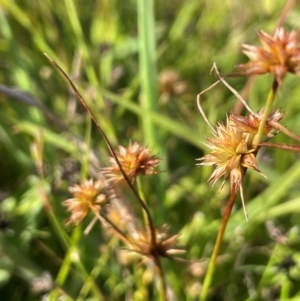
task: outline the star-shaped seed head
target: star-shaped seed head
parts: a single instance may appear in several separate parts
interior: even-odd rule
[[[131,145],[131,142],[127,148],[119,145],[116,155],[123,169],[132,183],[134,183],[135,179],[139,174],[143,175],[148,174],[146,175],[158,173],[155,169],[160,162],[162,160],[155,155],[151,155],[151,150],[148,148],[140,145],[140,144],[136,142]],[[115,158],[111,157],[109,160],[112,166],[101,169],[107,176],[109,180],[116,183],[124,179],[121,173],[118,165]]]
[[[105,191],[105,183],[102,179],[95,181],[92,179],[88,180],[84,180],[82,184],[80,185],[75,184],[68,189],[73,196],[73,198],[68,199],[63,202],[63,205],[67,207],[67,211],[68,211],[72,214],[67,221],[66,224],[74,223],[76,225],[80,224],[82,221],[90,211],[97,213],[99,212],[102,205],[108,201],[108,197]]]
[[[246,44],[242,44],[241,48],[244,53],[250,58],[250,62],[236,66],[231,75],[241,75],[243,76],[248,75],[272,73],[280,85],[284,77],[287,72],[295,74],[299,76],[300,74],[300,38],[298,33],[295,29],[290,32],[285,31],[285,29],[280,27],[276,29],[274,35],[270,35],[262,31],[258,31],[258,36],[261,42],[261,46],[255,46]]]

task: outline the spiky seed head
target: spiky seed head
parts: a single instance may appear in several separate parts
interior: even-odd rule
[[[173,235],[168,234],[168,225],[163,225],[162,229],[156,230],[155,236],[156,238],[155,240],[156,242],[154,246],[151,237],[150,229],[142,230],[132,231],[128,237],[129,245],[129,250],[137,253],[152,259],[157,256],[168,257],[175,255],[185,254],[185,249],[176,246],[178,240],[179,234]]]
[[[216,167],[208,181],[213,185],[217,182],[217,180],[224,176],[224,181],[230,176],[230,180],[231,190],[237,190],[242,183],[245,168],[249,168],[260,172],[258,168],[255,156],[253,153],[255,151],[248,142],[245,134],[239,127],[235,126],[230,123],[232,116],[229,116],[226,127],[223,123],[218,123],[218,124],[214,132],[214,137],[205,139],[208,141],[207,145],[211,150],[211,152],[198,160],[203,161],[196,165],[215,165]]]
[[[300,40],[298,32],[295,30],[288,32],[283,28],[277,28],[273,36],[268,34],[263,31],[258,31],[258,36],[261,42],[261,46],[255,46],[244,44],[241,47],[243,52],[250,58],[251,62],[236,66],[231,75],[244,75],[263,74],[270,73],[274,75],[279,84],[281,84],[285,74],[288,72],[293,73],[299,76],[300,74]]]
[[[148,148],[140,145],[140,144],[136,142],[132,144],[130,143],[127,148],[119,145],[116,155],[125,172],[132,183],[134,183],[135,179],[139,174],[143,175],[148,174],[146,175],[158,173],[155,169],[162,160],[155,155],[151,155],[151,150]],[[112,157],[109,159],[111,166],[102,169],[104,174],[106,174],[110,182],[117,182],[124,179],[117,164],[116,159]]]
[[[235,127],[244,133],[245,137],[244,137],[248,144],[251,145],[253,141],[255,135],[257,134],[262,117],[264,112],[264,107],[255,115],[250,113],[247,117],[238,115],[230,114],[228,121],[231,126]],[[280,121],[284,115],[278,110],[271,113],[270,113],[267,119],[264,129],[264,135],[268,137],[273,137],[276,131],[270,124],[271,121],[276,122]]]
[[[101,207],[101,205],[108,201],[108,197],[105,191],[105,183],[102,179],[95,181],[92,179],[88,180],[84,180],[80,186],[76,184],[68,188],[70,192],[73,196],[73,198],[68,199],[63,202],[63,205],[67,207],[67,211],[71,213],[69,218],[66,223],[67,225],[73,223],[76,225],[80,224],[87,214],[91,211],[98,213]]]

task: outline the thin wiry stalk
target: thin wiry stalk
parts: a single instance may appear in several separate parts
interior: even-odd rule
[[[140,177],[137,177],[136,181],[137,185],[137,189],[139,194],[145,202],[146,207],[147,206],[146,201],[144,194],[142,185]],[[149,226],[148,223],[146,214],[144,210],[143,211],[143,216],[146,228],[147,227]]]
[[[88,235],[91,230],[97,221],[99,219],[95,216],[86,228],[83,233],[85,234],[83,235]]]
[[[276,25],[276,28],[281,27],[282,27],[285,21],[287,16],[292,9],[296,3],[296,0],[290,0],[288,1],[287,1],[285,6],[284,9],[283,9],[281,14]]]
[[[148,221],[151,234],[151,242],[153,246],[156,246],[156,240],[154,224],[149,210],[133,186],[133,185],[127,175],[118,159],[118,158],[112,146],[102,128],[98,122],[95,116],[75,86],[72,81],[59,65],[49,56],[45,53],[44,55],[48,58],[51,63],[58,69],[68,82],[74,91],[80,101],[89,114],[93,120],[99,132],[103,138],[111,154],[115,159],[120,171],[128,185],[136,197],[142,207],[146,213]]]
[[[259,144],[259,146],[270,147],[276,148],[278,149],[290,151],[295,152],[300,152],[300,145],[290,145],[282,143],[263,142]]]
[[[241,97],[246,101],[246,100],[251,90],[253,84],[256,77],[255,75],[251,75],[253,76],[249,76],[243,88],[240,93]],[[237,102],[234,107],[232,111],[233,114],[236,115],[240,115],[244,107],[243,103],[241,102]]]
[[[162,293],[163,301],[168,301],[167,292],[167,286],[165,277],[163,269],[158,255],[156,255],[154,259],[154,262],[156,266],[159,277],[161,281],[162,289]]]
[[[124,242],[129,244],[131,243],[128,239],[125,233],[117,226],[107,217],[107,215],[102,212],[101,211],[101,215],[100,215],[97,213],[94,214],[101,223],[103,218],[114,230],[116,235]]]
[[[282,132],[286,135],[295,140],[300,142],[300,136],[299,136],[296,134],[290,131],[284,126],[277,122],[273,121],[268,121],[268,124],[272,126],[274,128]]]
[[[219,80],[201,92],[197,95],[197,104],[199,111],[201,114],[206,123],[210,126],[212,133],[216,134],[216,132],[214,128],[208,119],[205,113],[202,108],[200,101],[200,96],[211,89],[215,86],[221,81]]]
[[[256,115],[248,105],[247,103],[235,89],[229,85],[219,73],[219,72],[215,63],[214,63],[212,68],[210,72],[215,71],[218,77],[223,84],[239,99],[237,100],[240,100],[248,111],[249,112],[254,115],[256,116],[257,114]]]
[[[207,299],[208,291],[210,287],[216,265],[216,260],[218,256],[222,243],[225,230],[231,213],[232,209],[237,193],[237,189],[233,189],[230,195],[225,211],[223,215],[221,226],[219,230],[218,234],[214,248],[208,267],[203,284],[201,292],[199,297],[199,301],[204,301]]]
[[[273,83],[267,99],[263,116],[262,116],[258,131],[254,139],[253,143],[253,147],[257,147],[261,140],[268,116],[270,112],[278,87],[278,82],[274,76],[274,78]]]
[[[241,199],[244,213],[247,223],[249,221],[248,214],[244,199],[243,189],[243,185],[241,185],[239,186]]]

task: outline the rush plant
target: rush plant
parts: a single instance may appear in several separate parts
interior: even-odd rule
[[[3,53],[0,66],[0,233],[0,301],[144,301],[212,301],[219,300],[250,301],[298,300],[300,293],[300,272],[299,223],[300,204],[299,117],[300,33],[297,21],[300,17],[295,0],[259,1],[244,9],[239,1],[210,1],[188,0],[161,1],[147,0],[125,1],[116,0],[10,1],[0,1],[0,49]]]

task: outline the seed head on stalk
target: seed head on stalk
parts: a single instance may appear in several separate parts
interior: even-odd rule
[[[130,251],[138,253],[147,257],[151,258],[155,257],[155,253],[156,254],[162,257],[170,257],[174,255],[177,255],[185,253],[184,249],[176,246],[177,241],[180,234],[170,235],[168,232],[168,227],[165,223],[161,229],[157,229],[155,233],[156,233],[156,238],[157,244],[155,248],[151,245],[149,229],[144,230],[140,230],[132,232],[128,238],[129,242],[129,247],[128,245]]]
[[[137,142],[133,143],[130,143],[127,148],[119,145],[116,155],[123,168],[131,182],[134,183],[136,176],[139,174],[146,175],[159,173],[155,169],[158,164],[160,163],[161,159],[154,155],[151,155],[151,150],[147,147],[142,146]],[[114,157],[110,157],[111,166],[102,169],[103,174],[106,174],[110,181],[114,182],[118,182],[124,179],[123,175],[121,174],[120,169]]]
[[[250,112],[247,117],[239,115],[230,114],[228,121],[231,126],[237,128],[245,134],[245,139],[250,146],[253,142],[254,138],[258,131],[260,123],[264,113],[264,107],[257,114],[253,114]],[[278,109],[268,115],[264,129],[263,133],[266,137],[271,138],[279,131],[272,125],[277,124],[282,119],[283,115]]]
[[[86,215],[91,211],[97,214],[100,210],[102,205],[106,203],[108,199],[108,195],[105,191],[105,184],[103,179],[95,181],[91,179],[89,180],[84,180],[80,186],[76,184],[70,187],[69,190],[73,195],[73,198],[68,199],[63,202],[63,205],[67,207],[67,211],[71,212],[71,215],[65,224],[75,223],[73,224],[77,225],[82,222]]]
[[[214,165],[216,166],[208,181],[213,185],[222,177],[224,177],[223,185],[228,177],[230,180],[230,184],[231,192],[236,193],[238,189],[240,189],[245,215],[247,220],[247,214],[244,203],[243,192],[243,188],[242,184],[245,171],[247,168],[252,169],[260,173],[261,173],[257,165],[255,154],[255,149],[251,148],[251,144],[247,143],[246,137],[245,133],[235,126],[231,125],[229,121],[231,117],[229,115],[226,126],[220,122],[217,125],[213,133],[213,137],[205,138],[208,142],[207,145],[212,151],[198,160],[202,162],[196,165],[200,166],[205,165]]]
[[[260,126],[265,110],[263,107],[258,113],[254,113],[245,101],[220,75],[215,63],[211,70],[216,72],[219,80],[203,91],[197,97],[197,102],[198,108],[203,118],[211,129],[213,137],[207,137],[207,146],[211,149],[210,153],[198,159],[201,163],[196,164],[199,166],[205,165],[216,166],[208,181],[213,185],[222,177],[224,178],[221,188],[229,177],[230,183],[231,193],[235,195],[239,188],[246,219],[248,219],[243,195],[243,178],[247,169],[251,169],[256,171],[263,175],[259,169],[256,160],[256,155],[259,147],[254,145],[254,140]],[[220,122],[214,127],[208,119],[201,105],[200,99],[203,94],[219,83],[221,82],[232,91],[235,96],[244,104],[249,113],[247,116],[231,114],[226,118],[226,125]],[[282,118],[283,114],[278,110],[268,115],[263,130],[263,134],[270,139],[278,132],[279,125],[278,121]]]
[[[295,74],[299,76],[300,74],[300,38],[298,33],[295,29],[288,33],[283,27],[278,27],[273,35],[268,34],[262,30],[257,33],[261,43],[261,46],[255,46],[246,44],[242,44],[241,47],[242,51],[249,57],[251,61],[245,64],[237,65],[230,75],[233,76],[242,76],[264,74],[269,73],[273,74],[278,83],[281,85],[284,77],[287,72]]]
[[[76,95],[94,122],[99,132],[104,140],[111,155],[114,159],[115,163],[118,167],[121,174],[128,185],[133,194],[145,213],[147,228],[147,246],[144,250],[151,250],[151,258],[155,264],[160,278],[162,283],[163,298],[167,301],[167,288],[163,270],[162,266],[160,262],[160,257],[163,254],[167,254],[167,251],[171,249],[177,238],[176,236],[167,237],[166,239],[160,239],[160,235],[157,235],[157,231],[155,228],[153,219],[147,206],[145,201],[139,194],[135,189],[133,185],[133,179],[128,176],[110,142],[102,128],[96,118],[94,114],[83,98],[70,78],[60,66],[51,58],[46,54],[45,54],[52,64],[55,66],[68,82]],[[123,232],[111,223],[107,218],[107,222],[119,233],[119,237],[128,242],[132,244],[131,242]],[[139,247],[143,252],[145,256],[150,257],[149,252],[143,251],[144,248]],[[157,158],[152,158],[156,163],[151,165],[157,165]],[[147,150],[142,157],[147,153]],[[103,220],[99,215],[101,221]]]

